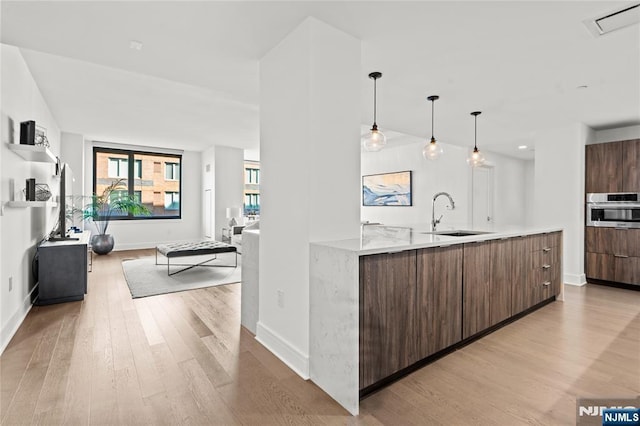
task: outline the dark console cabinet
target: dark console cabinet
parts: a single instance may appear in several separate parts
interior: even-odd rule
[[[37,305],[45,305],[73,301],[83,300],[84,296],[87,291],[87,244],[86,239],[81,237],[78,241],[44,242],[38,249],[38,279],[39,296],[36,302]]]

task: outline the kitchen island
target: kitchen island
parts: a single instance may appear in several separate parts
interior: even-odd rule
[[[554,300],[562,298],[562,233],[560,229],[489,229],[457,236],[432,233],[428,228],[419,226],[363,226],[360,239],[310,244],[310,378],[351,413],[358,414],[359,401],[362,396]],[[445,232],[460,235],[464,233]]]

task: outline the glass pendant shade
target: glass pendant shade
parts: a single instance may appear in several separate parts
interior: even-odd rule
[[[379,131],[376,123],[377,107],[377,79],[382,77],[382,73],[378,72],[373,72],[368,75],[370,79],[374,79],[374,89],[373,124],[370,131],[361,137],[361,143],[362,147],[365,151],[372,152],[380,151],[387,143],[385,135],[380,131]]]
[[[471,113],[474,117],[474,147],[467,159],[467,163],[472,167],[477,167],[483,165],[485,162],[485,158],[483,154],[478,150],[477,145],[477,116],[481,114],[480,110]]]
[[[442,146],[436,142],[435,138],[432,138],[430,142],[426,143],[423,149],[423,158],[430,160],[435,160],[439,158],[443,152]]]
[[[378,127],[374,125],[370,131],[366,134],[362,136],[362,147],[365,151],[372,152],[380,151],[386,144],[386,136],[376,128]]]
[[[444,150],[440,144],[438,144],[434,136],[434,101],[440,98],[436,95],[426,97],[432,103],[431,112],[431,133],[432,135],[430,140],[423,148],[423,158],[430,160],[435,160],[439,158],[442,154]]]
[[[474,147],[474,148],[467,159],[467,163],[471,166],[473,167],[477,167],[483,165],[485,162],[485,158],[483,154],[476,148],[478,147]]]

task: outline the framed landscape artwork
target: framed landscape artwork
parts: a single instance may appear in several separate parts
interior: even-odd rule
[[[398,172],[363,176],[363,183],[362,187],[363,195],[363,206],[412,206],[412,190],[411,171]]]

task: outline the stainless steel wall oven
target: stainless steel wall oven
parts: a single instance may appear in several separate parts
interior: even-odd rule
[[[592,193],[587,195],[586,225],[600,227],[631,228],[640,228],[640,193]]]

